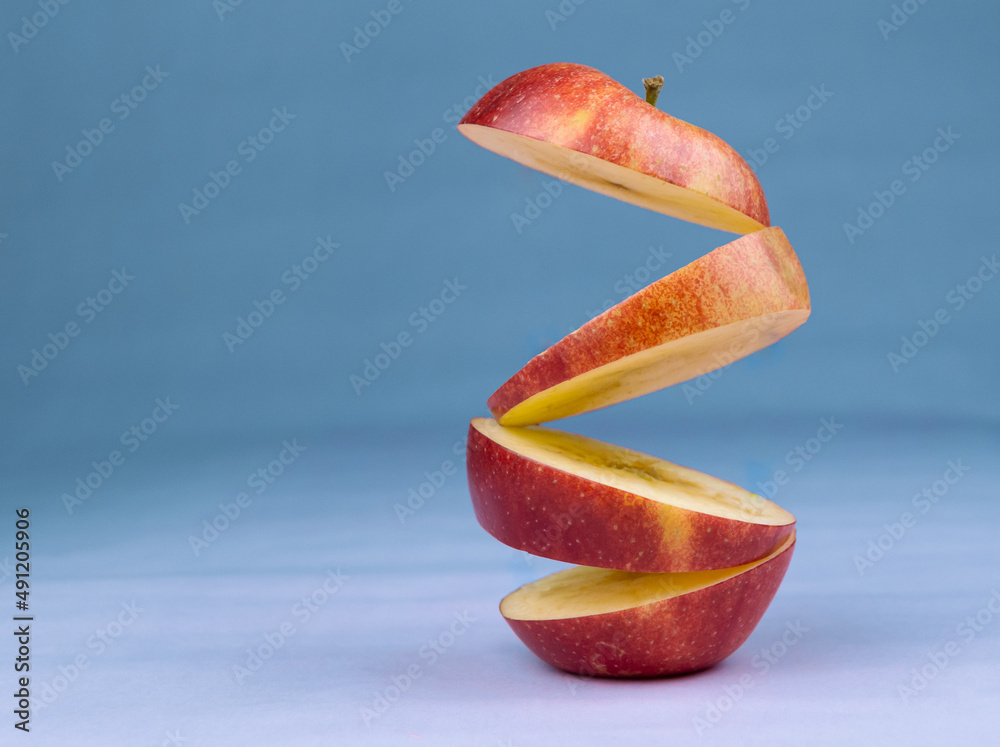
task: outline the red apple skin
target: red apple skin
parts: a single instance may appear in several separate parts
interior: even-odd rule
[[[731,146],[714,134],[676,118],[651,105],[629,89],[595,68],[573,63],[553,63],[531,68],[509,77],[487,92],[465,115],[459,124],[491,127],[585,153],[714,198],[766,226],[771,225],[764,192],[753,170]]]
[[[592,370],[647,349],[731,323],[774,312],[811,308],[808,286],[801,264],[782,229],[771,227],[742,237],[720,247],[648,286],[588,322],[531,360],[489,398],[487,404],[494,417],[502,423],[507,412],[533,395]]]
[[[551,665],[569,672],[592,676],[641,678],[692,673],[715,665],[736,651],[753,632],[773,598],[788,568],[794,546],[793,542],[787,549],[761,565],[732,578],[701,590],[651,604],[610,613],[554,620],[507,620],[514,633],[537,656]]]
[[[764,557],[795,531],[795,524],[768,526],[713,516],[664,504],[620,489],[602,485],[530,459],[496,443],[470,424],[467,443],[467,476],[476,518],[485,530],[504,544],[531,554],[569,563],[636,572],[671,572],[720,569],[738,566]]]

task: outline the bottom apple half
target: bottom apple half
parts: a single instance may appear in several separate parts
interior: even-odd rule
[[[582,566],[567,569],[521,587],[503,600],[499,610],[515,633],[534,654],[555,667],[577,674],[612,677],[649,677],[690,673],[718,664],[741,646],[753,631],[772,600],[789,566],[795,542],[794,532],[763,558],[734,568],[672,573],[638,573]]]

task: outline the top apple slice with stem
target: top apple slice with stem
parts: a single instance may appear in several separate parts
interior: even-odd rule
[[[468,111],[457,127],[463,135],[485,148],[554,177],[639,206],[702,225],[743,235],[771,225],[762,187],[749,165],[730,145],[712,133],[668,115],[605,74],[587,66],[570,63],[555,63],[535,67],[511,76],[491,89]]]

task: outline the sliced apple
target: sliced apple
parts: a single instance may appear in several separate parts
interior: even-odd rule
[[[488,399],[489,411],[504,425],[531,425],[595,410],[688,380],[729,364],[775,342],[802,324],[810,314],[809,292],[803,270],[783,231],[775,226],[734,240],[655,282],[602,313],[531,360]]]
[[[732,567],[761,558],[794,531],[795,517],[776,504],[729,482],[640,452],[585,437],[545,427],[503,427],[491,418],[474,418],[470,424],[467,453],[467,476],[476,517],[485,530],[505,544],[528,553],[570,563],[631,571],[658,572],[705,570]]]
[[[734,568],[666,574],[647,574],[578,566],[549,576],[518,589],[501,601],[500,612],[518,637],[537,657],[558,668],[578,674],[614,677],[649,677],[696,672],[722,661],[742,645],[756,627],[773,598],[790,563],[795,541],[794,532],[764,558]]]
[[[532,68],[508,77],[485,94],[466,114],[457,127],[463,135],[485,148],[554,177],[645,208],[718,229],[743,234],[771,225],[765,195],[752,169],[734,149],[716,135],[664,113],[604,73],[581,64],[555,63]]]

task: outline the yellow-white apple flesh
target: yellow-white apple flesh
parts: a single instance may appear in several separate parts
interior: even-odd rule
[[[668,461],[583,436],[544,427],[503,427],[491,418],[475,418],[470,423],[467,452],[468,481],[476,517],[485,530],[505,544],[528,553],[570,563],[629,571],[660,572],[706,570],[732,567],[762,558],[795,530],[795,517],[783,508],[732,483]]]
[[[649,677],[696,672],[718,663],[737,650],[757,626],[780,585],[790,561],[795,541],[793,533],[766,557],[734,568],[666,574],[646,574],[578,566],[549,576],[518,589],[503,600],[499,610],[518,637],[537,657],[558,668],[578,674],[614,677]]]
[[[710,227],[741,234],[753,232],[771,224],[763,190],[752,169],[734,149],[716,135],[664,113],[604,73],[580,64],[554,63],[532,68],[511,76],[486,93],[466,114],[457,127],[463,135],[485,148],[557,178],[636,205]]]
[[[776,342],[805,322],[810,312],[809,290],[802,267],[784,232],[776,226],[744,236],[709,253],[643,289],[594,318],[531,360],[488,399],[489,410],[501,424],[516,426],[536,424],[595,410],[670,386],[718,369]]]

